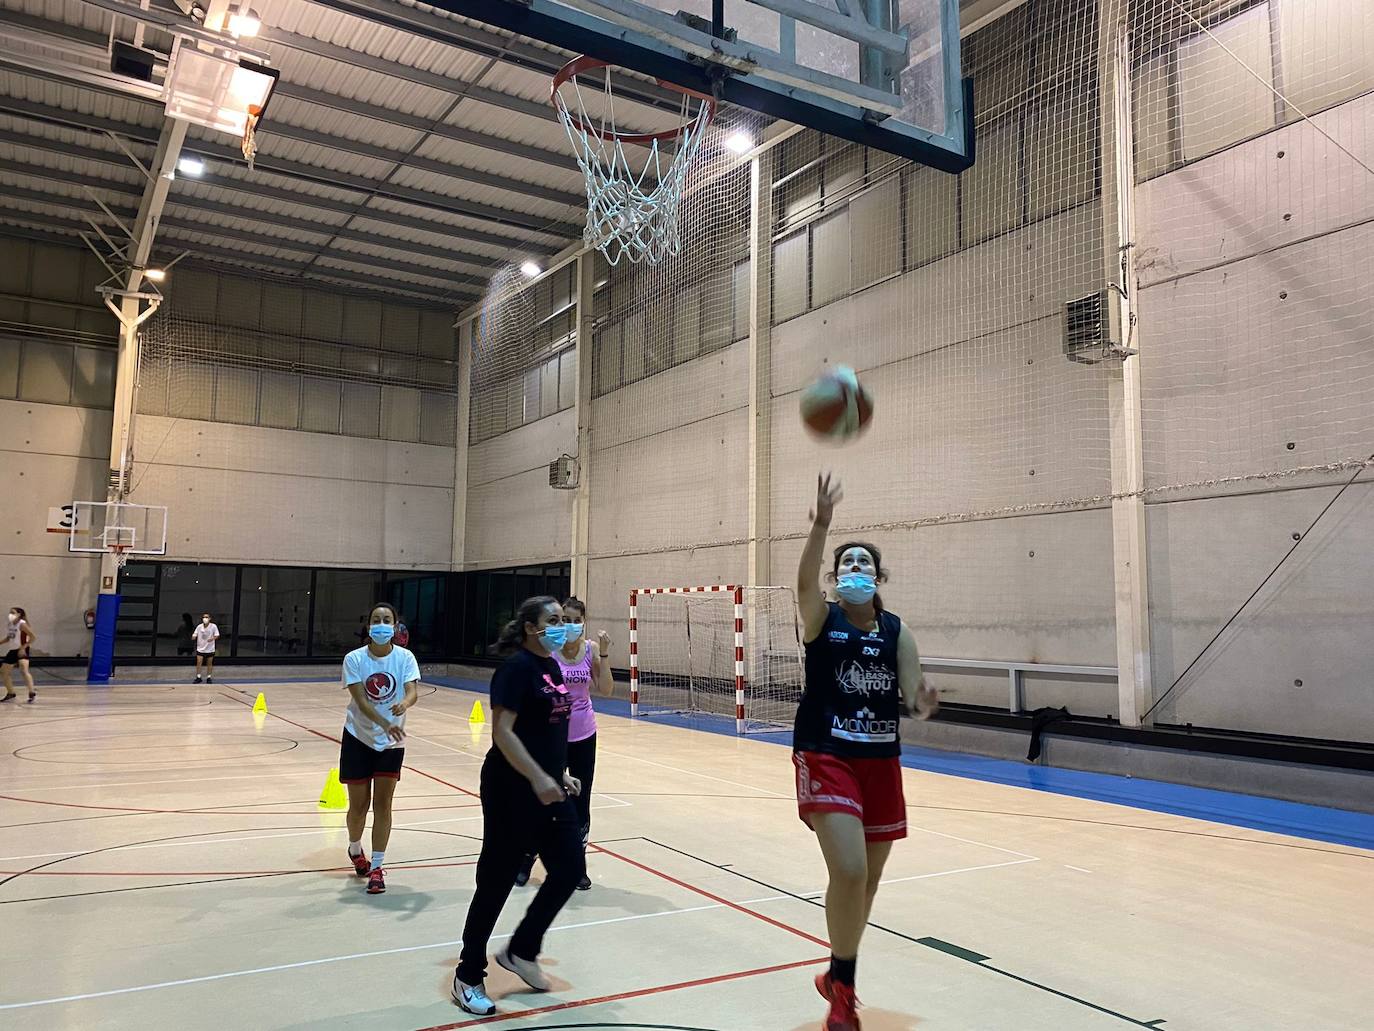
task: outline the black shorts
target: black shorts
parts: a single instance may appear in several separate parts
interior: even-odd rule
[[[10,649],[0,661],[0,664],[7,665],[17,665],[20,660],[29,658],[28,647],[17,649]]]
[[[213,651],[203,652],[197,651],[196,654],[197,658],[205,659],[209,660],[215,658],[217,652]]]
[[[353,736],[345,728],[342,738],[339,767],[340,782],[345,784],[356,783],[366,783],[377,777],[399,779],[404,760],[405,748],[392,748],[376,751]]]

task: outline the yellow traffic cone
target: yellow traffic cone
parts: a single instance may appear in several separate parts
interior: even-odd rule
[[[268,712],[265,694],[260,692],[257,696],[256,700],[253,706],[253,712],[265,714]]]
[[[485,723],[485,718],[482,706],[480,700],[474,702],[474,705],[469,718],[469,723],[479,725]]]
[[[334,810],[346,809],[348,805],[347,791],[339,779],[339,768],[331,768],[327,777],[319,802],[319,808]]]

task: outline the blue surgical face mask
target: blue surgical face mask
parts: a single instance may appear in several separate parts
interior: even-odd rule
[[[539,637],[540,642],[544,648],[551,652],[561,649],[569,638],[568,632],[570,628],[568,624],[552,624],[543,628]]]
[[[836,592],[843,601],[853,604],[863,604],[869,602],[875,595],[877,588],[876,578],[873,574],[849,572],[841,574],[837,579],[836,586]]]
[[[584,628],[584,624],[580,623],[569,623],[564,625],[566,633],[565,643],[571,642],[578,639],[582,636]]]
[[[379,645],[384,645],[390,643],[394,635],[396,629],[394,625],[380,623],[369,626],[369,635],[373,641]]]

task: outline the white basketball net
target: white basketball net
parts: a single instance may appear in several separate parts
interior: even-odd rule
[[[575,73],[553,91],[553,100],[584,176],[588,201],[588,216],[584,233],[585,243],[601,251],[612,266],[625,256],[632,262],[657,263],[665,257],[679,253],[681,244],[677,216],[687,171],[698,150],[714,115],[714,103],[696,94],[683,93],[680,127],[665,137],[649,138],[617,134],[610,76],[605,75],[603,116],[588,113]]]

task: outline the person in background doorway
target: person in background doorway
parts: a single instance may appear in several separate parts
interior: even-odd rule
[[[500,649],[509,656],[493,676],[490,686],[493,746],[486,756],[479,779],[484,832],[476,872],[476,885],[462,934],[462,949],[452,986],[452,997],[463,1010],[481,1017],[495,1013],[495,1006],[484,990],[488,942],[526,855],[538,853],[548,874],[518,927],[495,958],[498,964],[518,976],[535,992],[549,992],[551,985],[537,962],[545,934],[585,874],[580,818],[573,800],[581,790],[579,782],[567,772],[569,718],[573,704],[559,664],[553,657],[568,641],[563,608],[554,597],[538,596],[527,599],[500,635]]]
[[[383,602],[375,605],[370,616],[368,645],[350,652],[344,660],[344,681],[352,697],[347,712],[340,754],[340,781],[348,787],[349,799],[347,822],[349,836],[348,857],[357,875],[368,877],[367,894],[379,894],[385,891],[383,864],[392,826],[392,803],[404,761],[404,715],[418,700],[417,685],[420,679],[419,665],[411,652],[393,642],[399,619],[393,606]],[[373,812],[372,855],[370,861],[361,848],[369,805]]]
[[[217,642],[220,636],[219,629],[209,614],[204,613],[200,624],[194,628],[193,633],[196,656],[196,674],[194,683],[200,683],[202,679],[202,667],[205,671],[205,679],[207,683],[213,683],[213,669]]]
[[[30,667],[30,646],[37,636],[27,621],[26,612],[22,607],[14,606],[8,612],[3,660],[0,660],[0,678],[6,691],[0,702],[9,702],[17,696],[13,688],[11,672],[17,665],[28,689],[27,701],[32,704],[36,699],[36,691]]]
[[[609,659],[610,637],[604,630],[599,633],[595,647],[585,635],[586,605],[574,596],[564,602],[563,611],[568,640],[553,656],[559,663],[572,703],[568,737],[567,771],[581,784],[576,803],[581,824],[583,855],[589,842],[591,798],[596,758],[596,721],[591,695],[593,689],[602,696],[612,696],[614,688]],[[529,854],[516,879],[516,886],[525,886],[531,874],[535,856]],[[576,887],[582,892],[591,888],[589,876],[585,873]]]
[[[176,639],[178,655],[192,655],[195,649],[194,638],[195,624],[190,612],[183,612],[182,621],[177,631]]]
[[[838,601],[828,602],[820,585],[822,557],[833,512],[843,493],[828,475],[819,478],[812,525],[799,563],[797,597],[804,628],[806,687],[796,713],[793,752],[799,815],[816,836],[829,874],[824,910],[832,953],[829,971],[817,976],[815,986],[829,1005],[824,1031],[859,1031],[855,985],[858,949],[893,842],[907,835],[907,823],[900,760],[899,717],[905,712],[926,720],[938,712],[938,695],[925,685],[915,640],[910,628],[885,608],[876,588],[887,578],[877,546],[852,541],[836,547],[830,576]]]

